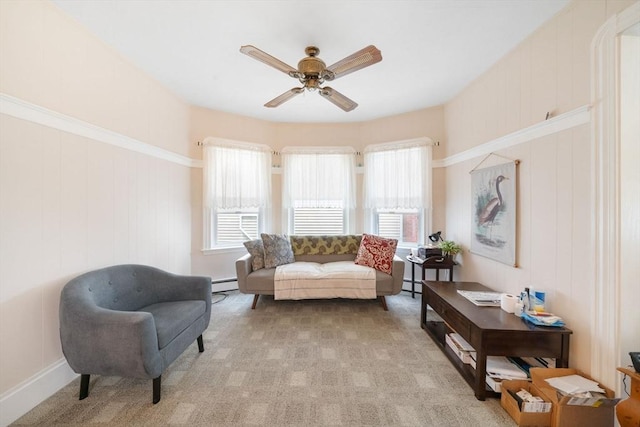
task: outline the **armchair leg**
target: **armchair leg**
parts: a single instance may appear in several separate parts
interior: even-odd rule
[[[259,298],[259,294],[255,294],[254,296],[253,303],[251,308],[254,309],[255,309],[257,302]]]
[[[201,334],[197,339],[198,346],[199,350],[200,353],[204,352],[203,338]]]
[[[153,379],[153,404],[157,404],[160,401],[161,397],[161,376],[157,376],[159,377]]]
[[[384,311],[388,311],[388,308],[386,302],[385,296],[378,296],[378,298],[384,310]]]
[[[82,400],[88,397],[89,391],[90,374],[81,374],[81,380],[80,387],[79,400]]]

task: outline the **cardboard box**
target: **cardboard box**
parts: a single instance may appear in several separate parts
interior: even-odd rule
[[[521,389],[525,389],[535,396],[539,396],[533,389],[532,384],[526,380],[503,380],[501,387],[502,388],[501,403],[502,407],[506,410],[519,427],[547,427],[551,426],[551,412],[523,412],[519,407],[518,403],[509,392],[509,390],[517,392]],[[541,396],[545,402],[550,402],[545,397]]]
[[[593,381],[595,380],[575,369],[563,368],[531,368],[530,372],[533,383],[532,388],[534,393],[553,403],[551,421],[551,427],[581,427],[585,426],[596,427],[614,427],[615,406],[620,399],[616,399],[613,391],[599,383],[599,387],[605,390],[606,397],[594,399],[577,399],[570,396],[562,396],[544,380],[546,379],[577,374]]]

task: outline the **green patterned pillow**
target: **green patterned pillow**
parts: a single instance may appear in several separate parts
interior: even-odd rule
[[[316,255],[339,254],[357,254],[362,238],[360,235],[326,235],[324,236],[290,236],[291,242],[294,255]]]

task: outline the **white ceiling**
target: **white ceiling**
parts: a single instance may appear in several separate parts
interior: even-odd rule
[[[93,33],[190,104],[276,122],[343,122],[364,121],[442,104],[449,100],[567,4],[569,0],[321,0],[294,1],[248,0],[53,0],[57,5],[84,25]],[[300,85],[298,81],[279,71],[240,53],[238,48],[249,43],[295,67],[304,56],[305,46],[314,45],[320,48],[320,57],[329,65],[372,43],[382,51],[383,61],[331,82],[331,86],[359,104],[354,111],[346,113],[316,93],[307,92],[274,109],[266,108],[263,104],[291,88]]]

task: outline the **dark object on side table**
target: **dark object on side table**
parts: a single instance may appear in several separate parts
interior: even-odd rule
[[[634,368],[636,372],[636,373],[640,373],[640,352],[630,352],[629,354]]]

